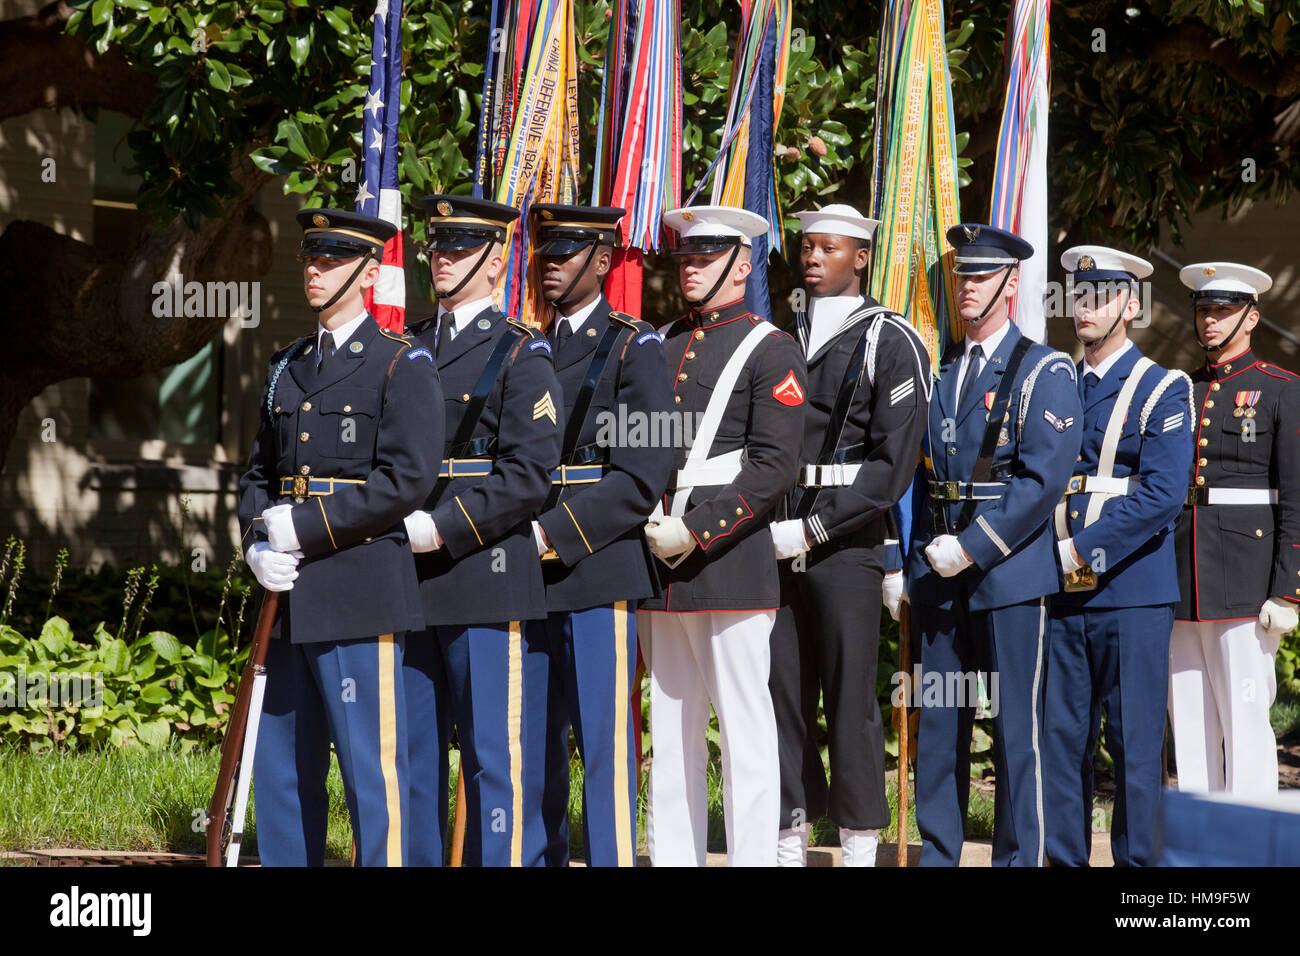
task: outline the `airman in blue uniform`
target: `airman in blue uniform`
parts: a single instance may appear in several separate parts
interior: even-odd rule
[[[549,333],[567,421],[560,467],[553,477],[551,493],[533,526],[545,576],[548,616],[528,624],[533,645],[547,647],[550,665],[546,776],[547,860],[550,865],[568,865],[569,732],[572,727],[584,765],[583,854],[589,866],[635,865],[637,800],[636,734],[640,732],[640,709],[631,705],[636,664],[636,603],[657,593],[659,584],[641,527],[667,485],[674,451],[655,429],[673,407],[670,378],[660,336],[652,326],[612,309],[601,291],[624,209],[537,203],[531,206],[544,299],[556,309]]]
[[[307,208],[297,214],[304,231],[300,254],[307,300],[320,319],[317,331],[273,355],[259,406],[259,424],[248,467],[240,482],[240,518],[246,561],[266,589],[284,592],[267,658],[267,683],[254,763],[258,850],[265,865],[323,865],[325,850],[330,743],[337,754],[351,818],[356,862],[362,865],[403,865],[410,838],[406,700],[401,676],[408,632],[423,627],[417,582],[402,518],[432,489],[442,431],[441,396],[431,354],[409,339],[381,329],[363,307],[363,292],[377,281],[383,245],[398,229],[383,220],[346,211]]]
[[[441,862],[446,823],[447,747],[452,719],[458,733],[466,802],[466,865],[540,865],[545,842],[540,799],[545,739],[546,653],[528,644],[524,622],[546,617],[545,588],[530,520],[546,500],[560,452],[563,400],[551,363],[552,345],[542,333],[506,317],[492,302],[492,285],[502,266],[502,241],[519,214],[509,206],[461,196],[433,195],[421,200],[428,220],[430,265],[439,302],[437,316],[411,329],[412,336],[435,356],[445,398],[445,445],[434,493],[405,519],[416,561],[428,640],[421,640],[404,667],[413,727],[422,728],[412,746],[412,862],[431,866]]]
[[[916,779],[917,822],[923,839],[922,865],[959,864],[969,791],[970,740],[982,673],[989,675],[986,686],[995,728],[993,755],[996,779],[993,861],[995,865],[1042,865],[1044,850],[1041,750],[1047,599],[1059,586],[1051,518],[1079,451],[1081,411],[1072,359],[1023,337],[1008,318],[1008,301],[1018,285],[1018,263],[1032,254],[1032,247],[1016,235],[984,225],[962,224],[946,234],[955,251],[958,308],[966,328],[965,343],[944,358],[930,404],[926,456],[931,482],[919,503],[926,520],[914,521],[909,556],[910,597],[923,681],[914,691],[920,708]]]
[[[1191,383],[1185,372],[1164,370],[1143,356],[1127,337],[1127,324],[1140,313],[1139,282],[1153,271],[1144,259],[1109,248],[1090,245],[1066,249],[1060,261],[1073,280],[1072,299],[1075,333],[1085,350],[1077,371],[1083,411],[1081,452],[1054,517],[1063,588],[1050,605],[1044,751],[1047,858],[1055,865],[1086,866],[1091,852],[1093,763],[1102,710],[1107,712],[1106,746],[1114,761],[1116,788],[1110,840],[1116,865],[1153,865],[1168,677],[1169,637],[1179,593],[1173,529],[1186,495],[1186,477],[1192,462]]]

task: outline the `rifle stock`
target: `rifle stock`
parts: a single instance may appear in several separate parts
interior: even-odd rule
[[[264,595],[248,659],[241,677],[236,697],[223,740],[218,778],[207,814],[207,866],[223,867],[225,850],[230,838],[230,813],[236,802],[238,777],[243,756],[244,740],[253,698],[253,690],[256,676],[264,671],[271,632],[278,610],[279,592],[267,591]]]

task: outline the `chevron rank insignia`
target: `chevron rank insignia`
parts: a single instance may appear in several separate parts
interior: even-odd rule
[[[1047,422],[1059,433],[1063,433],[1072,425],[1074,420],[1072,417],[1068,418],[1062,418],[1055,415],[1049,410],[1044,409],[1044,416]]]
[[[804,399],[804,394],[791,368],[784,380],[773,388],[772,393],[776,400],[787,406],[796,406],[802,403]]]
[[[554,426],[557,422],[557,410],[548,390],[534,405],[533,416],[534,421],[544,417],[548,418]]]

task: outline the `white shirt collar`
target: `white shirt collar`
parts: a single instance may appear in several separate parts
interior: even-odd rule
[[[998,330],[980,342],[976,343],[968,335],[964,341],[965,355],[968,362],[969,356],[974,346],[978,344],[981,348],[983,360],[988,361],[995,353],[1008,333],[1012,322],[1008,318]]]
[[[806,357],[811,358],[814,354],[843,328],[846,318],[865,303],[865,298],[859,294],[852,296],[837,296],[815,297],[809,301],[807,346]]]
[[[560,315],[557,311],[557,321],[568,321],[572,332],[576,333],[593,313],[595,309],[600,303],[600,296],[597,296],[592,302],[577,311],[572,315]]]
[[[1097,367],[1092,367],[1085,358],[1084,367],[1084,374],[1091,372],[1100,380],[1104,378],[1108,372],[1115,364],[1133,345],[1132,340],[1126,340],[1123,346],[1103,360]]]
[[[336,350],[340,350],[350,337],[354,334],[361,324],[367,318],[368,314],[364,309],[359,315],[332,331],[335,346]],[[318,322],[317,350],[320,350],[324,334],[331,331]]]
[[[437,315],[439,322],[443,314],[449,311],[453,311],[454,317],[455,335],[459,335],[480,313],[490,308],[495,308],[495,303],[490,295],[483,298],[464,303],[453,310],[448,309],[440,303],[438,307]]]

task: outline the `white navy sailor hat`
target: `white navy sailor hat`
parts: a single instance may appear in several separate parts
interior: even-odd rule
[[[1061,266],[1078,282],[1121,281],[1133,281],[1145,278],[1153,272],[1153,265],[1141,257],[1100,245],[1078,245],[1065,250],[1060,257]]]
[[[1191,296],[1195,302],[1230,304],[1255,301],[1257,296],[1271,289],[1272,280],[1269,275],[1258,269],[1241,264],[1226,262],[1205,262],[1188,265],[1180,270],[1179,277],[1183,284],[1192,290]]]
[[[744,209],[731,206],[714,205],[688,207],[666,211],[662,217],[664,225],[677,231],[681,240],[680,247],[674,250],[675,255],[724,251],[738,245],[751,246],[753,237],[767,233],[769,225],[764,217]]]
[[[794,214],[799,219],[803,234],[831,234],[867,240],[871,240],[880,220],[862,216],[858,210],[848,204],[832,204],[815,211],[805,211]]]

